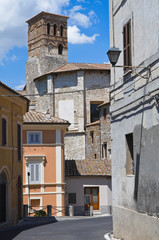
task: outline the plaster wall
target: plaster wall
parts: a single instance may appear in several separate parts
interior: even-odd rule
[[[111,199],[111,179],[107,179],[106,177],[94,176],[81,176],[77,177],[66,177],[66,203],[68,206],[68,193],[76,193],[76,204],[74,204],[75,209],[77,209],[77,213],[79,213],[80,212],[81,214],[83,209],[84,211],[84,187],[89,187],[87,186],[95,187],[99,187],[99,191],[100,211],[103,213],[110,213]]]

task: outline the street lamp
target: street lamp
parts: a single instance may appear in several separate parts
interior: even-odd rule
[[[30,172],[27,172],[28,178],[28,203],[29,207],[28,205],[29,209],[29,217],[30,215],[30,187],[29,182]]]
[[[113,67],[114,66],[115,66],[118,60],[119,56],[121,52],[119,49],[120,48],[113,47],[109,49],[107,53],[109,60]]]

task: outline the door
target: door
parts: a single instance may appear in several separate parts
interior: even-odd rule
[[[0,223],[5,222],[6,222],[6,184],[4,183],[0,183]]]
[[[89,206],[93,206],[93,210],[99,210],[99,187],[86,187],[84,188],[85,204],[85,210],[88,210]]]

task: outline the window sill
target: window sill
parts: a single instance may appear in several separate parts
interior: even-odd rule
[[[134,177],[136,175],[134,174],[128,174],[125,176],[130,177]]]

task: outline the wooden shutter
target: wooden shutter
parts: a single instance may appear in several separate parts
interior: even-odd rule
[[[2,146],[5,146],[7,143],[7,122],[5,118],[2,118]]]
[[[123,44],[124,60],[124,66],[130,66],[132,65],[131,56],[131,21],[130,19],[124,27],[123,30]],[[125,72],[129,70],[129,68],[124,68],[124,70]]]

